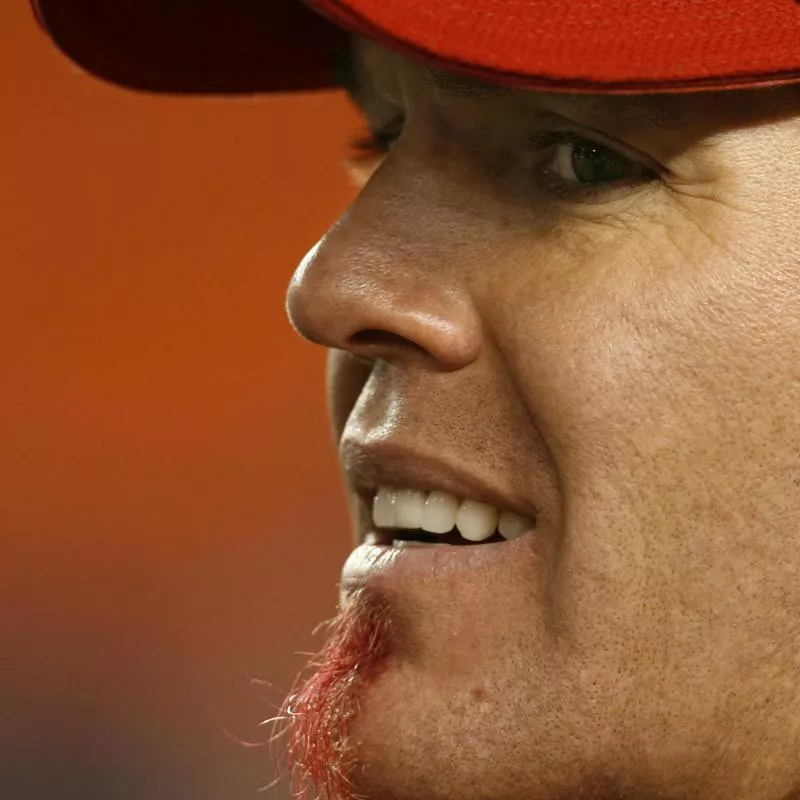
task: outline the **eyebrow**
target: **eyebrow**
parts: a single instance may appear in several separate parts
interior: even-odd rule
[[[476,98],[501,95],[511,91],[506,87],[475,78],[468,77],[427,66],[424,66],[425,72],[429,82],[442,93],[449,96],[467,98]],[[334,50],[332,67],[334,83],[345,90],[351,100],[361,106],[365,82],[363,78],[364,66],[356,59],[352,45],[348,43]]]
[[[489,82],[483,79],[453,73],[425,66],[426,77],[432,85],[443,94],[457,98],[478,99],[485,97],[494,97],[512,94],[514,90],[510,87],[503,85]]]
[[[577,116],[584,116],[588,108],[589,115],[599,120],[621,122],[628,128],[635,130],[647,130],[658,129],[677,132],[686,129],[691,123],[692,115],[689,108],[664,95],[646,95],[641,98],[631,96],[537,91],[531,90],[529,94],[551,99],[547,106],[567,117],[574,110]],[[445,96],[464,99],[476,99],[507,96],[526,91],[522,88],[493,83],[484,79],[451,72],[425,65],[425,76],[432,87]],[[364,90],[366,82],[363,78],[364,67],[354,56],[352,47],[346,46],[335,53],[334,72],[336,83],[344,89],[355,104],[363,108],[365,103]]]
[[[545,92],[533,90],[529,93],[544,97],[555,97],[559,105],[563,104],[565,112],[569,113],[570,108],[588,108],[591,115],[599,119],[613,118],[634,129],[649,129],[656,128],[678,131],[684,129],[689,125],[691,117],[686,106],[682,107],[674,99],[650,94],[643,97],[584,93]],[[482,79],[426,67],[426,74],[432,84],[443,94],[457,98],[476,99],[511,95],[524,89],[490,82]]]

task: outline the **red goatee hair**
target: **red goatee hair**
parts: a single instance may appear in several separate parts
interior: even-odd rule
[[[374,678],[387,657],[391,643],[389,606],[384,599],[364,589],[349,594],[345,607],[330,623],[331,632],[325,646],[310,662],[315,671],[285,700],[280,717],[286,725],[286,754],[294,791],[299,800],[353,800],[357,797],[353,784],[356,756],[349,734],[351,724],[359,712],[361,697],[366,686]]]

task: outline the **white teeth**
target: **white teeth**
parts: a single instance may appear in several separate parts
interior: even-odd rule
[[[498,526],[499,533],[507,540],[518,538],[523,533],[533,527],[533,522],[527,518],[508,511],[503,511],[500,515]]]
[[[395,527],[406,529],[417,529],[422,527],[423,516],[427,493],[419,490],[409,489],[405,489],[396,491],[395,512]]]
[[[395,527],[396,507],[396,490],[388,487],[380,487],[373,501],[373,522],[377,527],[386,528],[391,528]]]
[[[489,504],[467,499],[462,501],[448,493],[436,490],[429,493],[415,489],[401,489],[381,486],[374,497],[372,511],[373,523],[377,528],[390,529],[419,530],[435,534],[445,534],[456,528],[466,541],[480,542],[490,539],[497,532],[507,540],[514,539],[536,526],[531,519],[509,511],[502,511]]]
[[[456,525],[463,538],[476,542],[482,541],[491,537],[495,531],[498,522],[499,512],[494,506],[469,500],[465,500],[461,504],[456,519]]]
[[[449,532],[455,526],[456,518],[459,508],[459,501],[453,496],[447,493],[439,491],[432,491],[427,496],[423,512],[421,528],[427,532],[440,534]]]

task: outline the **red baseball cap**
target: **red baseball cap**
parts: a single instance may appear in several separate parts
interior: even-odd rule
[[[354,32],[435,65],[493,81],[544,90],[625,93],[744,88],[800,81],[800,3],[796,0],[304,0],[196,0],[33,0],[38,18],[64,52],[89,72],[121,85],[148,91],[191,93],[246,93],[321,88],[333,84],[331,65],[336,48],[346,40],[345,31]]]

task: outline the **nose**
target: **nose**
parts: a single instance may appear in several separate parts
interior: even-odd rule
[[[461,370],[477,359],[481,345],[481,324],[466,281],[452,265],[445,264],[443,250],[419,237],[421,227],[430,234],[437,228],[429,223],[416,227],[395,221],[387,222],[383,213],[372,219],[365,211],[354,206],[305,256],[292,278],[287,294],[287,311],[292,324],[301,335],[310,341],[364,357],[417,363],[437,371]]]

